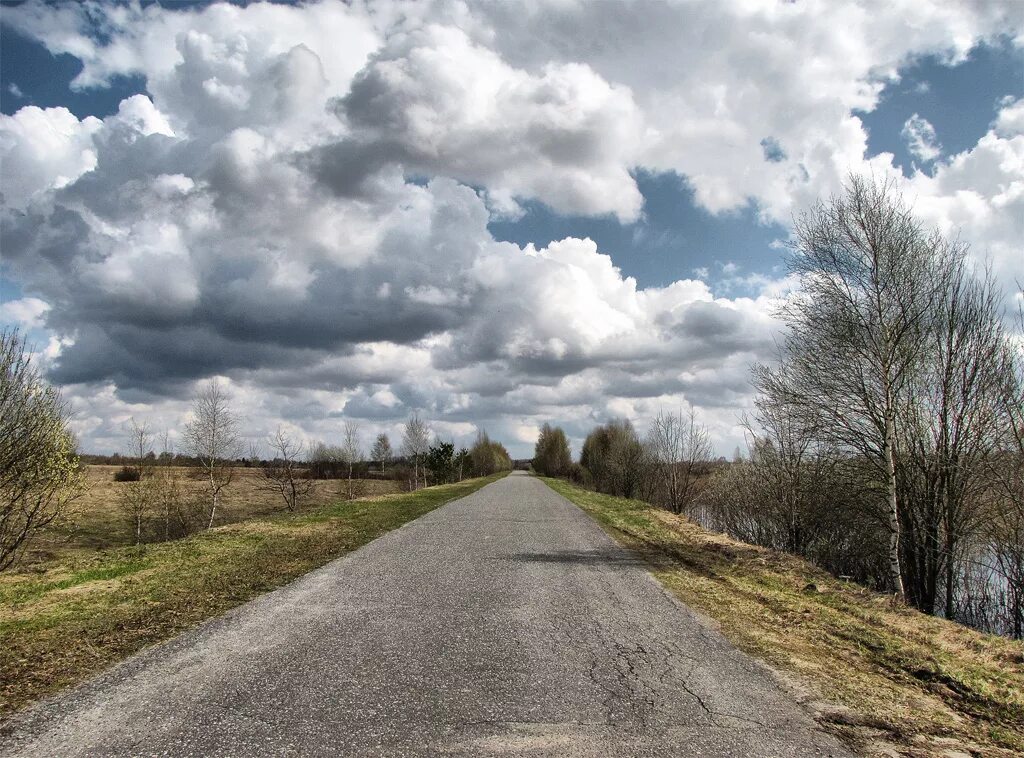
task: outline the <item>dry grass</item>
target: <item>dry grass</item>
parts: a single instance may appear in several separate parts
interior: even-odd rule
[[[984,634],[894,603],[889,597],[838,580],[798,558],[742,543],[704,530],[682,518],[643,503],[597,494],[558,480],[545,479],[551,487],[590,513],[616,538],[646,556],[656,577],[686,604],[712,618],[731,642],[774,667],[807,701],[821,723],[864,755],[944,756],[1016,756],[1024,752],[1024,644]]]
[[[62,687],[68,686],[149,645],[157,643],[266,591],[276,587],[454,499],[465,496],[503,475],[495,476],[422,489],[414,493],[385,495],[318,506],[300,513],[257,516],[176,541],[148,545],[90,549],[80,547],[63,550],[56,558],[0,575],[0,717]],[[95,504],[85,511],[100,525],[103,506]],[[259,506],[237,504],[235,514],[256,513]]]
[[[122,467],[111,465],[90,465],[85,467],[86,489],[82,496],[73,502],[58,524],[32,543],[19,563],[21,570],[57,559],[85,555],[99,549],[134,544],[131,526],[118,509],[118,494],[128,484],[113,481],[113,475]],[[278,494],[261,489],[261,478],[257,469],[237,468],[235,480],[224,491],[222,505],[217,514],[216,525],[236,523],[283,511],[283,502]],[[303,512],[318,508],[345,498],[348,483],[344,480],[324,480],[315,482],[315,490],[302,507]],[[201,469],[174,467],[172,471],[179,477],[183,496],[187,498],[203,498],[205,484],[201,479]],[[357,480],[358,491],[363,497],[399,493],[400,482],[388,480]]]

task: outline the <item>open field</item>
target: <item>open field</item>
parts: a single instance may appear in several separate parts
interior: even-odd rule
[[[72,684],[145,647],[161,641],[332,560],[417,517],[500,478],[501,474],[455,484],[426,488],[413,493],[380,495],[352,501],[334,501],[296,513],[255,516],[177,541],[89,550],[82,547],[67,550],[53,559],[0,575],[0,716],[54,691]],[[236,514],[244,511],[236,498]]]
[[[772,665],[815,710],[819,722],[868,755],[944,756],[1012,756],[1024,752],[1024,644],[982,633],[892,603],[889,597],[838,580],[798,558],[738,542],[722,535],[710,533],[673,514],[641,502],[621,499],[582,489],[561,480],[544,479],[554,489],[595,517],[613,537],[645,556],[657,578],[683,602],[713,619],[732,644]]]
[[[130,484],[113,481],[114,474],[122,467],[115,465],[89,465],[85,467],[86,487],[82,496],[74,501],[60,521],[33,542],[19,564],[21,570],[59,558],[85,555],[98,549],[134,544],[130,523],[118,507],[119,491]],[[261,488],[261,476],[256,468],[236,468],[235,480],[224,490],[216,521],[217,525],[234,523],[283,511],[283,502],[279,494]],[[314,493],[305,501],[302,510],[315,509],[345,498],[347,490],[347,480],[316,480]],[[203,499],[205,491],[201,468],[172,467],[180,480],[183,497]],[[376,496],[401,492],[401,483],[395,480],[357,480],[354,490],[362,496]]]

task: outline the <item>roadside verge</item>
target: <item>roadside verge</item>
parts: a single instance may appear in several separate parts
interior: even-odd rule
[[[653,575],[679,600],[713,620],[729,640],[741,650],[769,664],[814,713],[821,724],[863,754],[921,756],[1017,756],[1024,750],[1024,644],[979,632],[893,603],[889,597],[839,580],[796,557],[753,546],[705,530],[676,515],[644,503],[596,493],[554,478],[541,480],[593,517],[613,537],[648,560]]]
[[[10,573],[0,577],[0,719],[41,697],[78,682],[141,649],[164,640],[323,565],[412,520],[503,477],[504,473],[454,484],[425,488],[413,493],[342,502],[301,513],[260,518],[217,528],[178,541],[104,550],[88,558],[58,562],[41,573]]]

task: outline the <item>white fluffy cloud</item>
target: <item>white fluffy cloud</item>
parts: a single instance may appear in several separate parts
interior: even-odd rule
[[[547,64],[534,73],[509,66],[495,51],[475,43],[459,28],[432,24],[391,37],[355,80],[351,90],[337,107],[364,151],[378,148],[382,160],[402,162],[407,171],[445,174],[465,182],[486,187],[489,194],[507,204],[515,197],[539,198],[558,212],[584,214],[613,213],[623,220],[634,220],[641,211],[642,198],[628,170],[636,163],[636,149],[643,137],[640,114],[627,87],[611,85],[583,63]]]
[[[888,155],[865,160],[866,135],[854,109],[869,109],[907,61],[924,53],[960,58],[978,41],[1015,26],[1015,7],[907,0],[870,13],[855,2],[649,4],[552,2],[493,4],[322,3],[188,8],[25,5],[5,11],[4,22],[83,62],[75,87],[101,86],[117,73],[145,76],[147,94],[126,99],[114,116],[79,120],[66,110],[28,107],[0,120],[5,265],[28,296],[4,307],[7,318],[46,325],[53,333],[52,376],[67,385],[87,446],[116,448],[126,415],[150,415],[157,426],[174,425],[196,380],[224,376],[245,412],[248,434],[263,434],[283,419],[313,438],[335,435],[340,415],[363,419],[368,430],[396,431],[400,419],[416,407],[438,422],[438,430],[466,440],[480,423],[526,452],[528,432],[547,419],[563,422],[575,438],[609,414],[648,416],[688,401],[702,408],[726,451],[739,439],[735,413],[749,406],[748,365],[770,353],[775,325],[769,313],[789,283],[722,270],[752,297],[725,297],[697,279],[641,288],[590,240],[569,238],[540,248],[496,242],[487,223],[533,199],[561,213],[642,219],[636,170],[681,173],[707,210],[724,212],[754,203],[765,219],[779,220],[837,186],[848,170],[890,170]],[[977,146],[905,181],[927,219],[976,242],[1007,278],[1019,272],[1024,167],[1020,101],[1009,101]]]
[[[0,304],[0,319],[14,324],[23,329],[32,329],[43,325],[43,317],[50,307],[45,301],[33,297],[24,297]]]
[[[23,208],[39,193],[68,185],[96,165],[96,155],[91,136],[102,126],[100,120],[92,117],[80,121],[69,111],[63,107],[42,109],[35,106],[26,106],[12,116],[0,114],[0,158],[3,168],[2,192],[4,205],[9,208]]]
[[[996,275],[1009,291],[1018,282],[1024,282],[1024,119],[1020,118],[1020,101],[1010,101],[1003,104],[991,129],[970,149],[937,163],[931,176],[918,172],[905,182],[905,191],[920,217],[949,235],[957,235],[970,244],[976,259],[992,266]]]
[[[939,143],[933,125],[915,112],[904,124],[900,135],[907,145],[908,152],[926,165],[933,162],[942,155],[942,147]]]

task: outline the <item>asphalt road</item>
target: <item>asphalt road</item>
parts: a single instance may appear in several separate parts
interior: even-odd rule
[[[537,480],[518,473],[444,507],[287,586],[129,660],[88,683],[20,714],[0,738],[1,755],[48,756],[107,755],[230,755],[775,756],[848,755],[777,686],[770,675],[665,592],[630,553],[620,548],[586,515]]]

